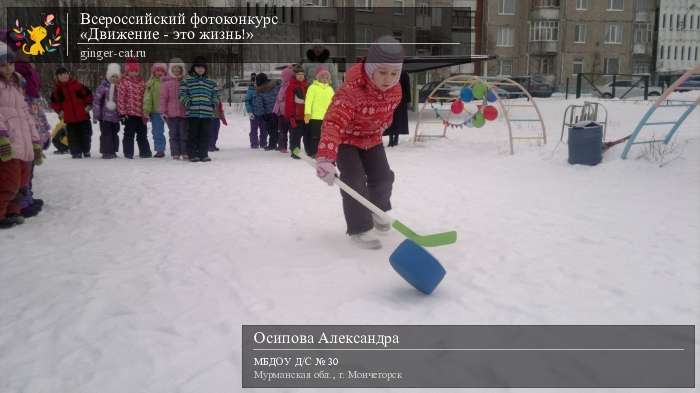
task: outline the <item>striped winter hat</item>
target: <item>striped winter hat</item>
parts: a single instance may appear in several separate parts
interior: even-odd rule
[[[384,67],[396,69],[400,72],[402,68],[404,59],[404,51],[402,45],[393,36],[382,36],[369,47],[368,54],[365,63],[365,71],[370,78],[379,67]]]

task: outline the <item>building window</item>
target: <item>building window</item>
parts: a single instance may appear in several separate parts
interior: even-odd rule
[[[530,42],[550,41],[558,41],[558,31],[559,23],[558,21],[540,20],[541,21],[530,22],[529,39]]]
[[[554,8],[559,7],[559,0],[535,0],[534,3],[535,8]]]
[[[573,74],[576,74],[583,73],[584,62],[583,59],[574,59],[573,64]]]
[[[647,44],[653,42],[653,34],[652,25],[649,23],[634,23],[634,44]]]
[[[623,11],[624,9],[624,0],[608,0],[608,11]]]
[[[695,49],[695,53],[694,60],[697,61],[698,61],[698,48],[696,45]]]
[[[604,44],[622,44],[622,38],[623,30],[621,25],[617,24],[607,24],[605,34],[605,39]]]
[[[637,75],[642,74],[649,74],[650,67],[649,63],[634,63],[633,66],[633,74]]]
[[[538,57],[531,57],[531,68],[534,73],[539,74],[552,74],[553,68],[553,57],[543,56]]]
[[[677,60],[678,54],[678,47],[676,46],[674,46],[674,60]]]
[[[373,0],[355,0],[355,6],[357,10],[371,12],[373,9]]]
[[[662,46],[664,45],[660,46],[659,57],[662,61],[664,58],[664,46]]]
[[[576,0],[576,10],[583,11],[588,10],[590,7],[590,0]]]
[[[585,43],[586,41],[586,37],[587,29],[586,25],[582,24],[576,24],[575,27],[575,35],[574,42],[577,43]]]
[[[357,28],[356,31],[356,38],[358,45],[358,49],[368,49],[369,45],[373,42],[373,35],[371,30],[366,28]]]
[[[498,0],[499,2],[499,7],[498,11],[499,15],[514,15],[515,13],[515,0]]]
[[[619,59],[615,58],[606,58],[605,61],[605,73],[608,74],[618,74],[619,72]]]
[[[404,15],[404,0],[394,0],[393,5],[394,3],[394,15]]]
[[[666,25],[667,15],[665,14],[663,14],[662,19],[662,28],[665,29],[666,29]]]
[[[496,47],[513,47],[513,37],[514,29],[511,27],[499,27],[497,33],[497,42]]]
[[[508,76],[512,75],[513,63],[511,59],[503,59],[505,60],[500,60],[498,64],[499,66],[498,74],[501,75]]]
[[[329,0],[306,0],[305,6],[306,5],[316,7],[329,7]]]
[[[665,49],[667,49],[666,52],[666,59],[670,60],[671,58],[671,47],[670,45]]]

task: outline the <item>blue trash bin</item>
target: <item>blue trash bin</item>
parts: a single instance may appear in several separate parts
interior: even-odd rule
[[[569,128],[568,137],[568,151],[569,155],[568,162],[571,164],[580,164],[593,166],[598,164],[602,161],[603,143],[603,126],[595,122],[586,121],[580,122]]]

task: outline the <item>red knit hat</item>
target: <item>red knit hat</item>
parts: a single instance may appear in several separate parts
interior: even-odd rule
[[[132,59],[131,59],[127,61],[125,65],[125,70],[127,73],[130,72],[139,72],[140,70],[140,64]]]

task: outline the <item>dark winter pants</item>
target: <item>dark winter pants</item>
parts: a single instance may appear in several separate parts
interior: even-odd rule
[[[70,147],[66,145],[61,142],[62,139],[65,134],[67,140],[67,131],[64,127],[63,129],[59,130],[53,138],[52,137],[52,142],[54,146],[57,150],[59,152],[68,152]]]
[[[249,135],[251,148],[255,149],[260,146],[260,142],[263,138],[261,126],[262,119],[255,116],[250,119],[250,131]],[[257,133],[260,132],[260,135]]]
[[[29,163],[15,159],[4,162],[0,161],[0,219],[4,219],[6,215],[13,214],[19,214],[21,207],[19,202],[18,193],[22,187],[26,187],[29,181]]]
[[[291,130],[291,135],[290,148],[292,151],[297,148],[300,148],[302,139],[303,138],[305,142],[308,138],[308,132],[309,126],[302,121],[296,122],[297,127]],[[309,155],[309,151],[306,151],[306,154]]]
[[[76,156],[84,154],[89,154],[91,149],[91,143],[92,129],[90,121],[87,120],[79,123],[70,123],[66,125],[68,135],[69,147],[71,155]]]
[[[397,146],[399,143],[399,134],[397,133],[390,133],[389,136],[389,142],[388,146],[393,147],[393,146]]]
[[[201,159],[207,157],[208,157],[208,150],[209,138],[208,134],[211,126],[212,118],[196,118],[188,118],[188,150],[190,158],[197,157]]]
[[[320,141],[321,131],[323,120],[311,120],[308,126],[308,133],[304,140],[304,146],[308,156],[315,157],[318,150],[318,146]]]
[[[288,134],[291,133],[289,121],[284,116],[280,116],[278,120],[278,148],[281,150],[286,150],[288,147]]]
[[[30,162],[25,162],[27,169],[28,176],[26,186],[20,188],[20,194],[21,196],[20,201],[20,208],[23,209],[30,206],[34,203],[32,187],[33,176],[34,172],[34,161]]]
[[[336,163],[340,174],[340,179],[366,198],[382,210],[387,211],[391,209],[390,199],[395,175],[389,166],[384,148],[382,144],[367,150],[344,144],[339,147]],[[368,231],[372,229],[374,225],[371,212],[344,192],[341,191],[344,213],[347,225],[347,234],[352,235]]]
[[[211,120],[210,128],[208,136],[208,147],[211,152],[216,146],[218,139],[220,127],[220,119],[216,118]]]
[[[279,132],[278,128],[280,116],[274,114],[270,114],[269,117],[270,124],[269,127],[269,138],[268,147],[271,149],[277,149],[279,141]]]
[[[120,124],[118,123],[106,121],[100,121],[100,153],[104,155],[114,155],[118,151],[119,145],[119,139],[118,135]]]
[[[188,148],[187,143],[188,139],[187,126],[187,119],[180,117],[168,117],[166,120],[169,131],[169,139],[171,150],[171,155],[174,157],[188,154]]]
[[[128,116],[126,120],[123,141],[123,148],[124,156],[128,158],[133,158],[134,152],[134,137],[136,137],[136,141],[138,145],[139,152],[139,156],[143,158],[151,157],[152,154],[147,136],[147,127],[143,122],[143,118],[135,116]]]

